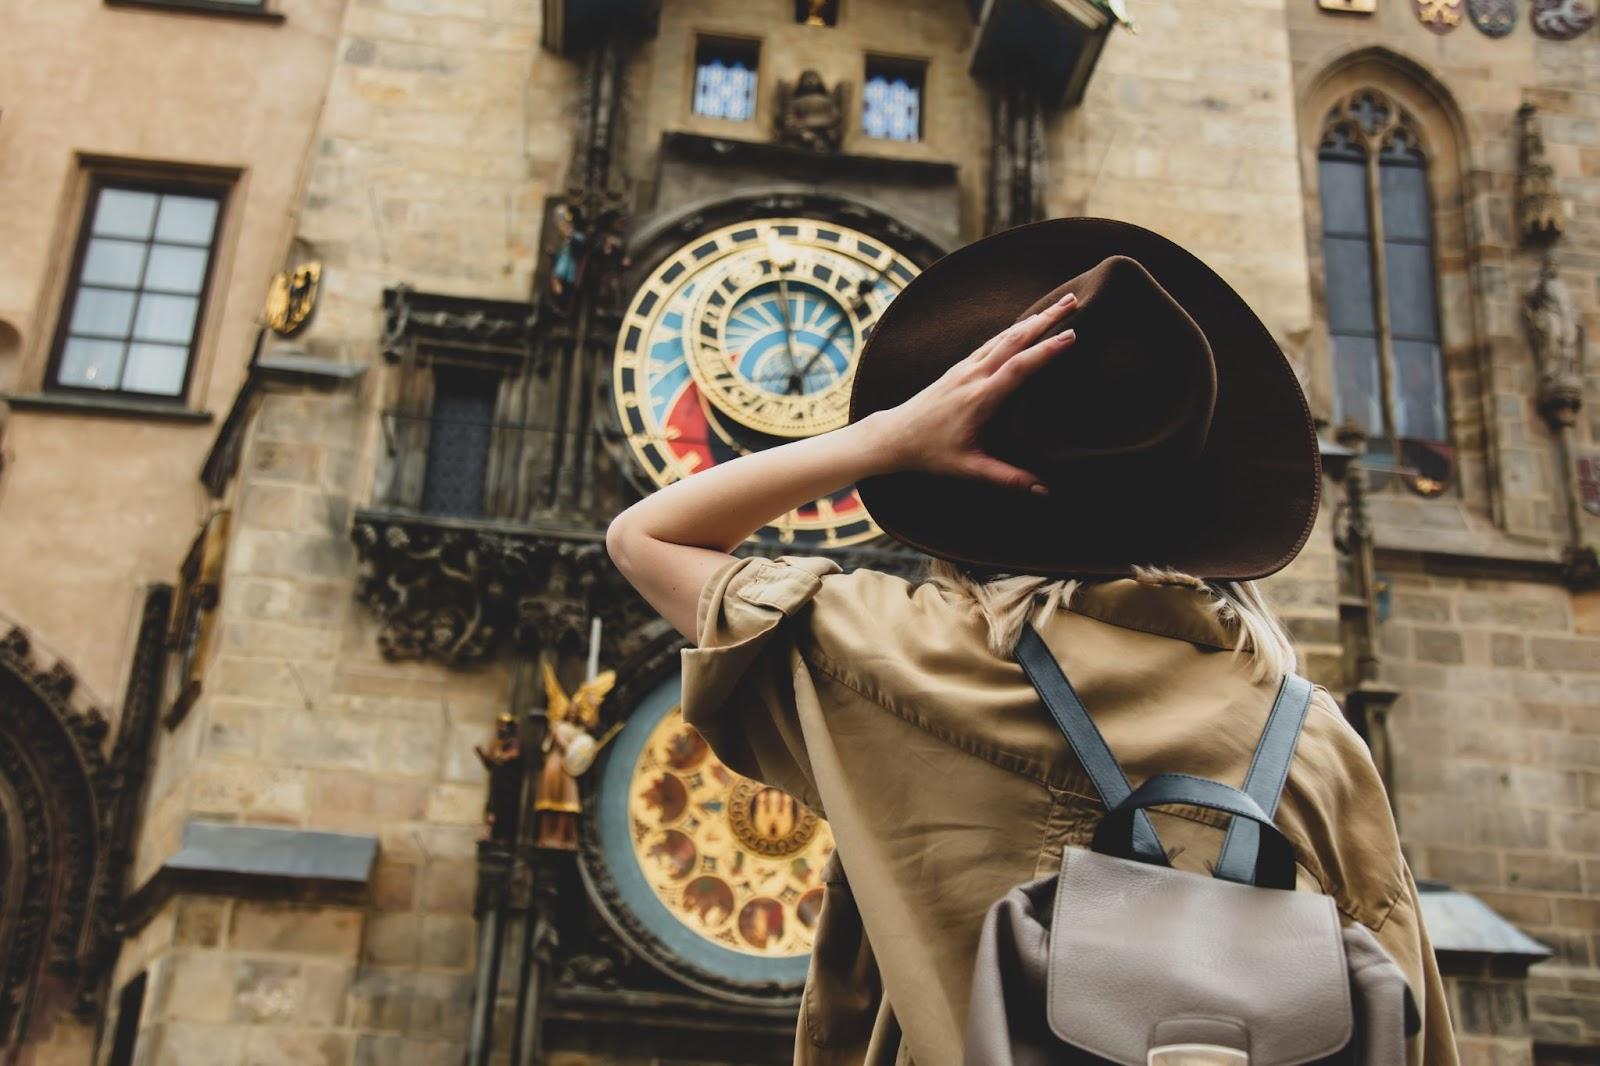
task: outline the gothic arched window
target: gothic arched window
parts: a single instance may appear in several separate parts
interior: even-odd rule
[[[1367,88],[1345,98],[1328,113],[1317,157],[1327,306],[1335,385],[1334,422],[1355,422],[1368,433],[1370,457],[1414,471],[1418,489],[1443,489],[1451,466],[1434,264],[1434,244],[1426,158],[1410,116],[1385,95]]]

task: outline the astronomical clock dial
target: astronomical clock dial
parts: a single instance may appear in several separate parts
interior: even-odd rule
[[[857,359],[873,322],[917,271],[915,265],[881,241],[845,227],[805,219],[781,218],[738,223],[704,235],[665,260],[640,287],[621,326],[614,369],[614,398],[631,450],[658,487],[735,456],[841,427],[847,422],[849,394]],[[786,543],[840,547],[879,535],[852,487],[797,509],[762,532]]]
[[[834,847],[830,829],[815,813],[786,793],[743,777],[726,768],[682,717],[678,707],[679,681],[674,676],[649,697],[618,735],[603,772],[598,800],[601,855],[633,922],[638,922],[658,961],[679,973],[691,968],[721,985],[796,989],[803,980],[823,902],[822,870]]]

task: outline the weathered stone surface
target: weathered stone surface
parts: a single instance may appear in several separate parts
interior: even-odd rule
[[[234,905],[228,947],[239,950],[281,952],[303,955],[324,955],[342,958],[352,957],[361,939],[362,913],[355,908],[274,903],[240,900]]]

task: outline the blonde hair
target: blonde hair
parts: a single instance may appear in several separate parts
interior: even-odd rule
[[[1233,637],[1233,656],[1245,659],[1254,682],[1280,678],[1295,669],[1296,654],[1291,638],[1270,607],[1262,589],[1255,581],[1207,581],[1172,569],[1133,566],[1131,576],[1143,584],[1184,586],[1210,594],[1210,609]],[[928,579],[937,587],[971,599],[981,611],[988,628],[988,645],[995,654],[1009,656],[1025,620],[1040,625],[1058,610],[1069,607],[1076,592],[1091,579],[1055,578],[1033,575],[998,575],[981,579],[949,561],[933,560]]]

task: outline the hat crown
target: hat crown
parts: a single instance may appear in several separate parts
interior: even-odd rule
[[[1131,476],[1131,467],[1159,465],[1164,469],[1180,469],[1202,451],[1216,402],[1216,368],[1208,339],[1193,319],[1136,258],[1113,254],[1043,295],[1018,316],[1018,321],[1050,306],[1070,291],[1078,297],[1078,306],[1054,331],[1071,328],[1078,332],[1074,344],[1033,376],[1027,386],[1010,397],[990,426],[984,442],[997,455],[1033,469],[1048,480],[1057,466],[1080,468],[1088,461],[1104,466],[1107,474]]]

